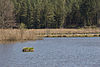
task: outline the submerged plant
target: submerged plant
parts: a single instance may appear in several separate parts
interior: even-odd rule
[[[34,52],[34,48],[30,47],[24,47],[22,51],[25,52]]]

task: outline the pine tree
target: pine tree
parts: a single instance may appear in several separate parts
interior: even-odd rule
[[[86,0],[82,1],[82,3],[80,7],[80,11],[83,18],[83,20],[84,22],[83,21],[84,26],[90,26],[92,23],[91,18],[94,14],[95,16],[95,9],[96,5],[95,0]]]
[[[34,21],[33,14],[33,8],[30,0],[27,0],[26,4],[27,2],[27,20],[26,24],[28,28],[30,28],[34,27],[33,22]]]

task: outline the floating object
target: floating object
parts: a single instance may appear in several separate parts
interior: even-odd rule
[[[25,52],[34,52],[34,48],[30,47],[24,47],[22,51]]]

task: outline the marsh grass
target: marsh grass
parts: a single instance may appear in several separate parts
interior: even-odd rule
[[[12,41],[25,40],[36,40],[38,38],[35,33],[33,29],[27,30],[29,29],[0,29],[0,41]]]
[[[100,29],[98,28],[81,28],[79,29],[36,29],[35,32],[36,32],[38,36],[47,37],[100,37]]]
[[[83,29],[0,29],[0,41],[12,41],[27,40],[38,40],[36,39],[40,40],[44,37],[100,37],[100,29],[98,28],[92,28],[94,29],[90,28],[86,29],[82,28]]]

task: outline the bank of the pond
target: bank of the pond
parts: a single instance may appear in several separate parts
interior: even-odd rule
[[[35,40],[42,39],[42,37],[100,37],[100,29],[98,28],[93,28],[95,29],[89,28],[87,29],[0,29],[0,41],[13,41],[28,40]]]
[[[49,34],[51,35],[39,35],[37,36],[48,37],[100,37],[100,34],[64,34],[58,35],[60,34],[53,35]]]
[[[17,41],[30,40],[35,40],[40,39],[35,33],[33,29],[0,29],[0,41]]]
[[[100,37],[100,29],[98,28],[93,28],[95,29],[91,28],[87,28],[89,29],[35,29],[35,31],[39,37]]]

